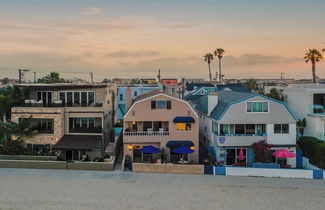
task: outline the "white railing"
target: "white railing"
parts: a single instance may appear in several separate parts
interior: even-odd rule
[[[144,131],[130,132],[126,131],[128,132],[123,132],[123,141],[126,143],[133,143],[140,142],[138,143],[145,142],[159,142],[168,140],[169,136],[169,131]]]

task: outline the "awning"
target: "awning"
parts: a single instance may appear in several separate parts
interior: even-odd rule
[[[60,150],[93,150],[94,146],[100,142],[102,138],[102,136],[100,135],[64,135],[53,147],[53,149]]]
[[[195,121],[196,120],[192,117],[186,116],[178,116],[180,117],[175,117],[173,120],[174,123],[194,123]]]
[[[177,140],[173,141],[168,141],[166,145],[168,147],[179,147],[183,146],[190,147],[194,146],[194,143],[192,141],[180,140],[177,141]]]

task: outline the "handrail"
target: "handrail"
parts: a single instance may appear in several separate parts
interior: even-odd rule
[[[169,135],[169,131],[125,131],[123,132],[125,136],[144,136],[159,135]]]

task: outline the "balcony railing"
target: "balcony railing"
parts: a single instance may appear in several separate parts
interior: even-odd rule
[[[313,104],[315,105],[310,105],[309,108],[309,113],[317,115],[324,115],[325,117],[325,106],[321,105]]]
[[[126,131],[124,132],[123,133],[123,141],[129,143],[134,143],[139,142],[137,143],[146,142],[156,142],[167,141],[169,138],[169,131],[136,131],[134,132],[130,131]]]
[[[100,127],[95,127],[93,128],[70,128],[69,131],[71,133],[102,133],[102,128]]]
[[[32,100],[28,100],[31,102],[26,102],[14,104],[14,107],[102,107],[103,105],[103,103],[101,102],[95,102],[90,104],[86,103],[79,104],[71,103],[73,104],[63,103],[47,103],[37,102]],[[26,101],[28,101],[27,99]]]

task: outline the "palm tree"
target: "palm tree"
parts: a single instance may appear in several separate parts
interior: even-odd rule
[[[213,54],[209,53],[208,53],[204,55],[204,59],[206,63],[207,61],[209,69],[209,74],[210,82],[212,82],[212,78],[210,65],[212,60],[214,59]]]
[[[217,48],[214,52],[214,54],[217,58],[218,56],[219,62],[219,81],[220,83],[222,79],[221,68],[221,60],[225,52],[225,50],[221,48]]]
[[[256,80],[252,78],[251,78],[247,80],[246,81],[244,84],[244,85],[254,91],[259,91],[259,86]]]
[[[311,62],[312,64],[312,71],[313,79],[313,83],[316,83],[316,72],[315,74],[316,68],[316,63],[324,59],[323,58],[323,57],[321,53],[316,49],[309,49],[309,51],[305,53],[305,57],[304,58],[306,63]]]

